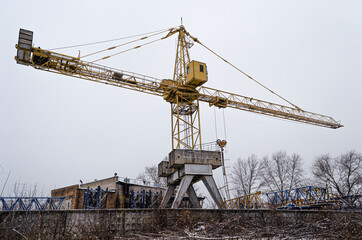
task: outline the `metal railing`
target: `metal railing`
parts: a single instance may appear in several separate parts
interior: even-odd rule
[[[297,188],[274,192],[266,193],[267,200],[273,207],[280,208],[291,208],[306,207],[310,207],[325,204],[331,204],[337,201],[335,197],[333,196],[332,191],[330,186],[325,188],[321,187],[310,186],[301,187]]]
[[[30,211],[34,210],[35,211],[54,210],[58,210],[60,209],[65,198],[66,197],[0,197],[0,211]]]

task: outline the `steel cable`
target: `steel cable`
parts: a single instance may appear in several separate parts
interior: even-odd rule
[[[139,48],[143,46],[148,45],[155,42],[165,39],[165,37],[162,37],[162,38],[154,40],[144,44],[140,45],[137,46],[129,49],[124,50],[120,52],[115,53],[96,60],[90,62],[92,63],[102,60],[104,60],[117,55],[133,50]]]
[[[104,43],[121,40],[137,37],[149,34],[152,34],[157,32],[166,31],[173,28],[166,28],[168,29],[157,30],[159,31],[154,31],[146,33],[134,35],[126,37],[117,38],[108,40],[94,42],[82,44],[68,46],[55,48],[49,49],[47,50],[53,50],[66,49],[70,48],[86,46],[98,44]]]
[[[150,37],[151,37],[161,34],[170,30],[171,29],[166,29],[168,30],[163,31],[147,36],[134,40],[121,44],[101,50],[85,55],[79,58],[83,58],[97,54],[110,50],[112,50],[121,46],[127,45],[135,42],[144,40]]]
[[[253,78],[249,75],[234,65],[229,62],[225,59],[209,48],[202,43],[198,40],[195,38],[193,38],[197,40],[195,41],[205,48],[218,57],[231,66],[246,76],[250,79],[258,84],[269,91],[273,94],[277,96],[293,106],[297,109],[303,111],[302,109],[289,101],[283,97],[273,91],[258,81]]]

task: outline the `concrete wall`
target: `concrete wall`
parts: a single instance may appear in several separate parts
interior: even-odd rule
[[[115,210],[75,210],[61,211],[3,212],[0,211],[0,238],[11,236],[13,228],[27,236],[33,236],[31,239],[35,238],[33,234],[37,234],[36,238],[47,239],[69,239],[90,238],[96,236],[101,239],[106,237],[126,236],[138,231],[154,231],[156,226],[162,225],[165,227],[170,226],[180,219],[192,219],[193,222],[220,222],[236,217],[246,220],[252,220],[258,223],[266,225],[270,223],[284,219],[294,223],[298,221],[316,219],[341,218],[346,214],[354,214],[358,219],[362,220],[362,212],[349,213],[338,211],[281,211],[259,210],[219,210],[197,209],[119,209]]]

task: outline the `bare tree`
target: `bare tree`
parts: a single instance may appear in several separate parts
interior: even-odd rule
[[[350,151],[345,154],[341,155],[338,160],[340,166],[339,166],[342,177],[342,179],[346,179],[345,180],[342,184],[342,188],[346,195],[357,194],[361,194],[362,192],[362,156],[361,154],[354,151]]]
[[[289,159],[289,164],[290,168],[288,172],[289,184],[289,189],[300,186],[303,181],[304,183],[305,179],[303,176],[303,173],[302,160],[300,156],[300,155],[293,153],[292,155],[288,157]]]
[[[166,183],[166,178],[159,177],[158,174],[158,169],[156,165],[154,165],[150,167],[146,166],[144,172],[140,173],[137,178],[138,179],[142,180],[144,183],[148,183],[152,182],[156,184],[161,184],[165,185]]]
[[[273,154],[271,158],[267,156],[263,158],[261,165],[262,167],[261,173],[262,185],[267,191],[282,191],[288,189],[294,188],[300,186],[303,179],[303,170],[302,166],[301,157],[297,154],[287,155],[287,153],[283,151],[280,151]]]
[[[12,172],[9,171],[2,187],[0,194],[0,196],[3,196],[3,193],[4,191],[10,176],[10,173]],[[0,165],[0,179],[2,178],[1,175],[5,174],[3,167]]]
[[[312,168],[314,177],[318,183],[324,185],[328,185],[332,187],[337,191],[340,196],[345,196],[353,194],[362,194],[362,155],[359,153],[354,151],[350,151],[345,154],[340,155],[339,157],[333,158],[328,154],[321,155],[321,156],[316,158],[313,164]]]
[[[244,195],[248,195],[258,190],[260,186],[259,178],[260,170],[260,162],[255,154],[253,154],[246,159],[238,158],[237,162],[233,165],[232,172],[232,182],[237,192],[237,196]]]

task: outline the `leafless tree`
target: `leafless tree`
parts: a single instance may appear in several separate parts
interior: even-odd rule
[[[140,173],[137,178],[138,179],[142,180],[145,183],[149,183],[151,182],[157,184],[161,184],[165,185],[166,183],[166,179],[158,176],[158,167],[155,165],[154,165],[150,167],[146,166],[144,172]]]
[[[3,184],[0,194],[0,196],[3,196],[3,193],[4,191],[10,176],[10,172],[11,174],[10,170],[7,174],[7,176]],[[2,166],[0,165],[0,179],[2,182],[2,177],[1,175],[6,175]]]
[[[340,196],[345,196],[353,194],[362,194],[362,154],[355,151],[350,151],[346,153],[339,156],[340,157],[333,158],[328,154],[320,155],[322,156],[316,158],[313,164],[312,171],[313,169],[313,174],[317,182],[322,185],[328,185],[337,191]]]
[[[260,186],[259,176],[260,174],[260,162],[255,154],[253,154],[246,159],[238,158],[237,162],[233,165],[232,170],[232,182],[236,191],[238,196],[244,195],[248,195],[258,190]]]
[[[13,195],[15,197],[42,197],[44,194],[43,190],[41,191],[39,191],[37,183],[31,184],[27,184],[22,182],[20,177],[18,180],[16,180],[13,186],[12,192],[11,195]]]
[[[287,155],[287,153],[283,151],[279,151],[271,155],[271,159],[267,156],[263,158],[261,165],[261,174],[262,186],[268,191],[282,191],[288,189],[294,188],[300,186],[303,180],[303,175],[302,160],[300,155],[294,153],[291,155]]]

